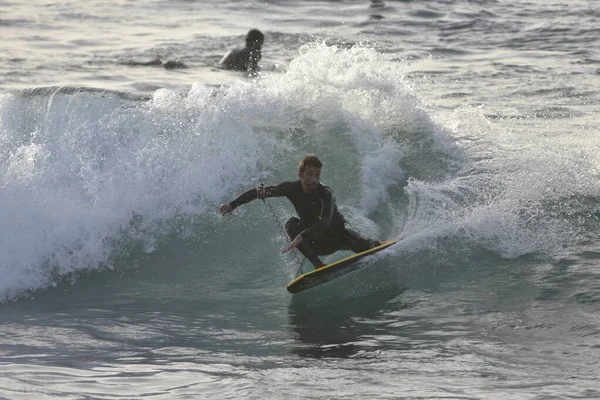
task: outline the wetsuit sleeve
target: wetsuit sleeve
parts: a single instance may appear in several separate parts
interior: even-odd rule
[[[320,220],[302,232],[303,237],[306,236],[314,235],[327,228],[330,226],[334,212],[335,200],[334,202],[333,192],[329,188],[325,188],[324,195],[321,197],[322,205]]]
[[[271,197],[279,197],[288,195],[291,191],[292,186],[291,182],[285,182],[275,186],[268,186],[264,187],[264,198]],[[248,190],[229,203],[233,210],[241,205],[242,205],[247,203],[260,197],[261,187]]]

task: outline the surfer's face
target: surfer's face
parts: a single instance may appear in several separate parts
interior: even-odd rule
[[[320,177],[321,169],[317,167],[313,166],[306,166],[303,172],[299,172],[298,176],[300,178],[303,190],[306,194],[312,192],[317,189],[320,181]]]

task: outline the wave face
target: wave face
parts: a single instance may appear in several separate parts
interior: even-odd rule
[[[476,253],[483,257],[516,258],[525,255],[555,255],[574,247],[594,222],[599,198],[592,155],[540,143],[536,149],[523,148],[519,154],[493,144],[481,133],[492,125],[478,108],[462,108],[444,120],[434,118],[406,80],[402,65],[370,48],[357,46],[349,49],[323,44],[304,45],[285,73],[266,73],[257,81],[237,81],[229,86],[193,85],[186,94],[161,88],[149,99],[123,93],[82,88],[43,88],[3,94],[0,98],[0,223],[3,227],[0,243],[0,299],[4,300],[75,278],[83,271],[140,266],[140,260],[159,259],[176,251],[200,256],[201,268],[211,268],[201,260],[216,260],[224,251],[237,259],[251,261],[256,248],[262,251],[261,257],[281,262],[278,250],[285,240],[262,205],[246,205],[227,220],[217,214],[218,203],[228,201],[249,187],[295,179],[298,160],[306,153],[316,153],[324,162],[322,180],[334,189],[339,207],[355,228],[374,237],[403,239],[389,257],[414,256],[414,266],[442,260],[468,271],[481,261],[468,256]],[[282,220],[292,215],[292,209],[284,201],[272,200],[275,213]]]

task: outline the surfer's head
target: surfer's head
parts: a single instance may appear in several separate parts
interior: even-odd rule
[[[302,186],[303,190],[307,193],[312,192],[317,189],[320,182],[320,176],[322,165],[321,161],[319,160],[317,156],[311,154],[304,157],[299,164],[298,175],[301,181]]]
[[[257,49],[261,49],[264,42],[264,36],[262,32],[257,29],[252,29],[247,33],[246,40],[246,46],[248,47],[252,47]]]

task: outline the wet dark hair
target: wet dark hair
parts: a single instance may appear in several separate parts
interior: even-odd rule
[[[322,168],[322,163],[318,158],[317,156],[313,154],[309,154],[304,157],[301,161],[299,165],[299,172],[303,173],[305,170],[307,166],[312,166],[318,168]]]
[[[260,31],[257,29],[252,29],[247,33],[246,38],[246,45],[249,46],[253,45],[256,41],[257,42],[261,45],[263,44],[264,40],[264,34]]]

